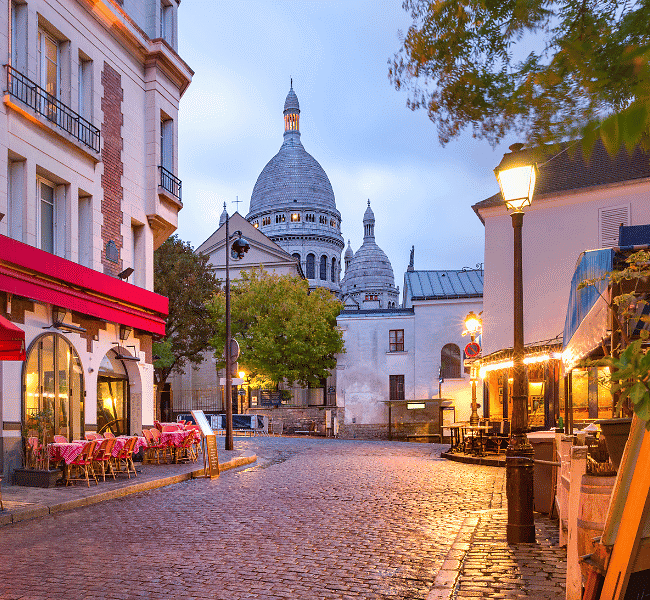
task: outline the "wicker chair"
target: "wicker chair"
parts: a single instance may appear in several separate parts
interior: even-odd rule
[[[64,436],[60,435],[54,435],[53,439],[54,441],[54,443],[68,443],[68,439]]]
[[[89,488],[90,486],[90,481],[89,477],[90,473],[98,486],[98,482],[93,467],[93,458],[94,452],[97,442],[93,440],[94,441],[87,441],[80,455],[73,461],[69,465],[69,475],[66,481],[66,485],[69,485],[71,481],[81,481],[85,480]],[[73,477],[72,473],[76,469],[78,473],[78,477]],[[85,476],[84,478],[81,477],[81,473],[82,469]]]
[[[133,472],[134,476],[137,477],[137,475],[133,461],[133,453],[137,439],[137,437],[131,437],[126,442],[124,446],[117,456],[116,461],[119,473],[122,473],[121,466],[122,462],[124,462],[125,471],[130,480],[130,473]]]
[[[166,444],[162,442],[161,433],[157,428],[153,428],[149,430],[152,436],[154,445],[153,447],[157,450],[159,454],[162,453],[166,458],[168,455],[171,459],[171,448]]]
[[[99,441],[93,459],[94,463],[101,467],[101,474],[104,482],[106,479],[106,475],[107,469],[114,479],[116,478],[113,463],[112,451],[115,444],[115,439],[109,438]]]

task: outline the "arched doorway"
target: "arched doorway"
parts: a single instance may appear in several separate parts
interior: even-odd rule
[[[23,371],[23,422],[28,431],[36,426],[39,415],[45,415],[51,424],[53,434],[62,435],[70,440],[84,438],[84,380],[82,364],[74,347],[63,335],[56,333],[47,333],[36,338],[29,349]]]
[[[98,369],[97,386],[97,432],[101,434],[109,430],[115,435],[128,435],[130,428],[130,411],[129,378],[123,361],[111,350],[103,357]]]

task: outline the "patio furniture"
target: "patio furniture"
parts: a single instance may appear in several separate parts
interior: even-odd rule
[[[115,444],[115,439],[109,438],[101,441],[97,447],[93,459],[94,463],[98,464],[101,468],[101,474],[104,482],[106,479],[106,474],[107,468],[115,480],[115,472],[112,464],[113,460],[112,452]]]
[[[54,435],[53,437],[54,443],[66,443],[69,441],[68,440],[65,436],[59,435]]]
[[[165,456],[169,455],[171,458],[171,449],[167,440],[163,441],[161,432],[158,429],[154,428],[149,430],[152,436],[154,445],[153,447],[157,449],[159,453],[162,452]]]
[[[137,477],[132,457],[133,455],[134,449],[138,440],[137,437],[132,437],[127,439],[125,445],[116,457],[118,472],[121,473],[121,464],[124,462],[125,471],[130,480],[130,473],[133,472],[134,476]]]
[[[85,443],[77,457],[69,463],[66,461],[69,471],[66,480],[66,486],[70,484],[71,481],[81,481],[85,480],[89,488],[90,486],[90,481],[89,477],[90,473],[98,486],[98,482],[93,467],[93,458],[94,452],[97,442],[93,440]],[[74,477],[73,473],[76,468],[79,477]],[[82,470],[85,477],[81,477]]]
[[[107,430],[103,433],[104,438],[114,438],[116,437],[111,431]]]

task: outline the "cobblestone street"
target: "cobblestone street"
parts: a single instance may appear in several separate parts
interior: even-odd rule
[[[456,560],[458,579],[446,587],[460,598],[563,598],[564,550],[557,548],[552,522],[538,518],[538,544],[511,549],[505,543],[505,469],[453,463],[439,458],[443,445],[286,438],[235,439],[236,448],[257,452],[259,463],[210,481],[201,479],[8,526],[0,529],[0,598],[4,600],[169,598],[226,599],[423,599],[444,597],[444,590],[435,588],[436,575]]]

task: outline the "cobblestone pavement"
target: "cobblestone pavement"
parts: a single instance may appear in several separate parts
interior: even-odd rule
[[[538,588],[539,560],[548,560],[549,575],[543,577],[545,591],[562,579],[561,551],[552,549],[553,540],[511,552],[504,541],[504,469],[454,463],[438,458],[443,445],[286,438],[258,438],[236,441],[236,447],[258,453],[258,465],[226,473],[216,480],[195,480],[35,520],[8,525],[0,530],[0,600],[173,598],[196,599],[433,599],[434,578],[455,551],[460,575],[448,591],[461,597],[504,598],[517,588],[522,596],[555,597],[532,594]]]

